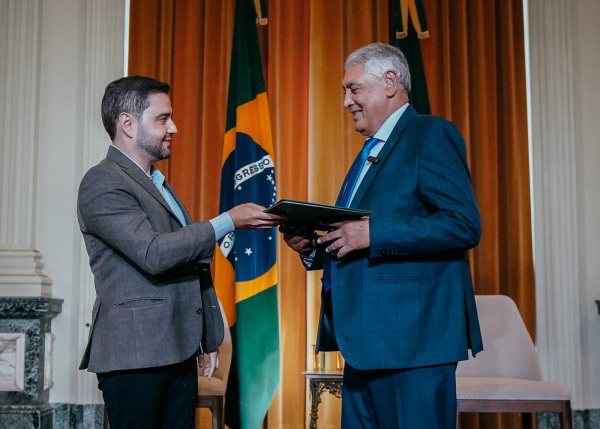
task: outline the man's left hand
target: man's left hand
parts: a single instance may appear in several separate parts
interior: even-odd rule
[[[202,369],[203,375],[210,379],[216,370],[219,366],[219,361],[218,350],[213,352],[208,353],[208,362],[206,362],[206,355],[202,354],[200,357],[199,365]]]
[[[353,251],[363,249],[370,247],[369,224],[369,219],[365,217],[355,221],[350,221],[335,223],[330,225],[334,230],[321,237],[317,241],[319,244],[330,243],[325,249],[326,253],[331,253],[337,251],[337,259],[342,258]]]

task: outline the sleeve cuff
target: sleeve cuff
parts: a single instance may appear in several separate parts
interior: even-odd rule
[[[213,227],[215,232],[215,239],[218,241],[226,235],[235,230],[235,228],[232,220],[228,213],[225,212],[214,218],[209,221]]]

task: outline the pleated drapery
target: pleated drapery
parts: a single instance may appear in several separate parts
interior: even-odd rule
[[[483,232],[481,244],[470,253],[476,293],[509,295],[516,301],[530,331],[534,335],[535,313],[528,156],[522,0],[424,0],[430,37],[421,43],[432,113],[455,122],[465,137],[476,197],[482,214]],[[309,0],[298,2],[268,2],[268,25],[259,28],[276,159],[278,197],[333,204],[349,166],[364,142],[364,137],[355,132],[350,114],[343,109],[342,77],[344,59],[352,50],[375,41],[389,42],[389,0]],[[178,134],[174,137],[172,158],[158,164],[196,221],[210,219],[218,214],[221,156],[224,132],[235,0],[131,0],[129,73],[151,76],[170,83]],[[281,386],[268,414],[269,428],[303,429],[308,415],[306,384],[302,371],[311,364],[319,304],[319,273],[306,273],[296,254],[280,240],[279,250],[281,363]],[[339,427],[339,400],[324,393],[319,415],[319,427]],[[517,427],[513,417],[479,416],[461,417],[462,427]]]

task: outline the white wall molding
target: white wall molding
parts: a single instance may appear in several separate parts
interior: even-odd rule
[[[0,62],[0,164],[0,296],[50,297],[52,281],[42,271],[41,254],[34,248],[35,224],[35,193],[38,135],[37,129],[38,107],[40,35],[40,18],[41,2],[37,0],[3,0],[0,4],[0,57],[9,60]]]
[[[54,362],[54,384],[50,393],[52,403],[101,403],[95,375],[77,369],[86,341],[95,291],[87,256],[77,224],[76,209],[77,188],[84,172],[103,158],[110,142],[102,126],[100,114],[100,101],[107,83],[123,75],[125,0],[1,0],[0,5],[0,59],[0,80],[0,296],[34,297],[63,297],[65,304],[63,313],[53,321],[53,331],[56,336],[56,349],[61,357]]]
[[[81,176],[91,167],[105,157],[110,141],[101,121],[100,106],[105,87],[111,81],[123,76],[125,0],[111,0],[100,2],[93,0],[86,0],[86,23],[84,95],[81,164]],[[95,299],[94,281],[89,267],[88,256],[81,238],[79,249],[80,272],[77,281],[80,286],[78,290],[79,320],[78,328],[79,346],[79,356],[82,356],[88,339],[92,309]],[[99,396],[96,377],[80,370],[78,379],[79,403],[97,403]]]
[[[529,71],[531,152],[535,274],[536,280],[537,343],[545,379],[572,389],[572,408],[581,408],[582,399],[581,330],[580,326],[577,219],[577,194],[573,105],[573,64],[571,56],[570,5],[562,0],[528,0],[530,67]]]

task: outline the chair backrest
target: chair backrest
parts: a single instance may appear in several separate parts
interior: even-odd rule
[[[503,295],[477,295],[476,301],[483,340],[484,350],[478,354],[476,358],[471,357],[468,361],[459,362],[456,373],[457,377],[493,377],[535,380],[541,381],[543,378],[537,352],[517,307],[513,300]]]
[[[224,324],[224,337],[223,342],[219,347],[219,367],[214,373],[210,381],[199,372],[199,395],[224,395],[227,385],[232,359],[232,339],[226,315],[220,300],[219,302],[220,308]]]

